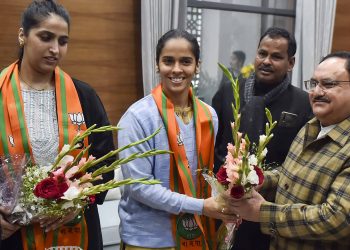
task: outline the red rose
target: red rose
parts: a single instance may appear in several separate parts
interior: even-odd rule
[[[62,183],[58,183],[59,194],[59,198],[63,196],[65,194],[63,193],[67,191],[69,187],[67,183],[65,182],[60,182]]]
[[[226,168],[225,169],[222,165],[219,169],[218,174],[217,172],[216,177],[219,183],[223,185],[228,185],[229,183],[229,181],[227,181],[227,177],[228,179],[227,175]]]
[[[61,174],[55,176],[55,174],[52,178],[57,180],[58,183],[65,182],[66,181],[65,176],[63,173]]]
[[[60,197],[62,197],[64,193],[69,187],[66,181],[65,175],[64,174],[56,176],[57,184],[60,194]]]
[[[47,199],[58,199],[63,196],[63,194],[68,188],[68,184],[64,181],[59,182],[57,179],[58,178],[48,177],[37,184],[34,190],[34,192],[35,196]]]
[[[259,180],[259,184],[257,185],[261,185],[263,183],[264,179],[264,175],[262,169],[256,166],[254,166],[254,170],[255,170],[257,175],[258,175]]]
[[[238,199],[242,198],[244,195],[244,190],[243,186],[239,185],[234,185],[231,189],[230,194],[233,198]]]
[[[88,195],[89,204],[94,204],[96,199],[95,195],[90,195],[89,197]]]

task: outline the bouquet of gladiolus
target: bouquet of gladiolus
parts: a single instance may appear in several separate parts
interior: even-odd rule
[[[263,172],[265,167],[264,161],[267,151],[266,146],[273,136],[272,129],[276,126],[277,122],[273,122],[271,114],[269,110],[265,109],[266,116],[268,121],[265,126],[265,135],[260,135],[258,145],[250,143],[249,137],[239,132],[241,116],[239,112],[240,110],[240,103],[238,79],[234,79],[228,69],[223,65],[219,63],[220,68],[222,69],[227,78],[231,81],[234,95],[234,103],[232,103],[233,114],[234,120],[231,124],[233,139],[233,144],[229,143],[227,147],[228,151],[224,165],[220,167],[215,177],[213,173],[207,171],[203,173],[205,179],[208,181],[215,193],[221,194],[229,192],[230,196],[236,199],[239,199],[244,197],[248,198],[253,188],[262,184],[264,180],[264,176]],[[230,249],[233,243],[234,231],[240,223],[239,219],[237,223],[230,223],[222,224],[218,232],[219,242],[219,250]]]
[[[133,179],[127,179],[119,181],[115,180],[111,180],[105,183],[94,185],[94,182],[102,179],[102,174],[115,170],[121,165],[138,158],[147,157],[159,154],[171,153],[168,151],[155,149],[145,152],[136,153],[124,158],[116,160],[109,165],[105,165],[93,171],[89,171],[96,165],[111,157],[115,157],[119,152],[128,148],[144,142],[156,135],[161,129],[156,130],[153,134],[146,138],[110,152],[97,160],[94,156],[84,157],[91,146],[84,148],[76,157],[71,156],[72,151],[81,147],[80,142],[86,137],[93,133],[118,130],[118,127],[108,126],[98,128],[94,125],[77,135],[69,145],[64,145],[53,164],[49,166],[38,166],[30,163],[26,160],[27,156],[21,157],[16,157],[16,162],[12,161],[13,157],[5,157],[0,164],[1,168],[2,184],[16,187],[18,191],[13,194],[6,193],[2,191],[0,200],[12,200],[12,203],[7,203],[5,210],[12,212],[7,218],[10,222],[22,225],[28,224],[33,220],[42,216],[54,216],[58,217],[63,216],[73,211],[84,209],[85,206],[94,202],[96,194],[121,186],[135,183],[154,184],[161,183],[157,180]]]

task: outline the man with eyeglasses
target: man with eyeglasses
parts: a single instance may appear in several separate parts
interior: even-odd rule
[[[268,151],[265,162],[272,168],[282,164],[288,152],[290,146],[294,138],[303,125],[313,117],[307,93],[300,89],[291,85],[289,73],[293,68],[295,62],[296,42],[293,36],[286,30],[281,28],[271,27],[261,37],[259,43],[254,64],[255,72],[250,75],[247,79],[239,79],[240,86],[241,112],[241,131],[248,134],[250,141],[257,143],[260,135],[265,134],[265,125],[267,121],[265,114],[265,107],[271,111],[273,120],[279,122],[273,131],[274,136],[268,145],[267,149]],[[222,165],[227,154],[227,143],[233,141],[230,123],[233,119],[231,103],[233,102],[233,97],[232,88],[230,82],[225,82],[214,97],[213,102],[213,106],[217,113],[219,120],[219,126],[216,139],[215,152],[215,169],[217,169]],[[262,234],[258,223],[248,222],[244,221],[239,227],[236,235],[233,250],[264,250],[269,249],[269,235]],[[274,194],[271,193],[268,199],[273,199]]]
[[[346,250],[350,249],[350,52],[336,52],[326,56],[316,68],[312,78],[304,83],[309,92],[309,98],[315,118],[310,121],[303,127],[294,140],[284,164],[275,170],[265,172],[266,178],[261,191],[275,190],[276,194],[274,203],[266,201],[260,194],[254,191],[251,199],[243,199],[232,202],[232,206],[243,219],[250,221],[260,222],[262,232],[272,235],[270,249],[297,249],[310,250],[329,249]]]

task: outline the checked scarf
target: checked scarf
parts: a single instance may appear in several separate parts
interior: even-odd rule
[[[244,100],[242,104],[241,117],[241,124],[242,132],[248,134],[251,141],[257,143],[260,135],[264,134],[265,125],[266,121],[265,112],[265,107],[267,106],[280,96],[280,94],[286,90],[290,84],[290,78],[288,74],[283,81],[270,91],[262,96],[255,96],[255,88],[256,80],[255,73],[252,73],[245,83],[243,87],[244,95]]]

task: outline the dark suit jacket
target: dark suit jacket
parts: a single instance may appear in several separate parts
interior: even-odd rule
[[[109,125],[108,118],[102,103],[100,99],[94,90],[90,86],[83,82],[75,79],[73,79],[81,103],[86,124],[89,128],[92,124],[97,124],[97,127]],[[102,204],[106,194],[106,192],[96,196],[95,204],[88,206],[85,210],[85,216],[88,229],[88,250],[103,250],[103,245],[102,236],[97,204]],[[92,145],[90,149],[89,154],[98,158],[111,151],[114,150],[113,138],[111,132],[104,132],[106,133],[91,134],[89,137],[89,143]],[[15,250],[22,250],[22,243],[20,229],[17,232],[7,239],[2,241],[1,245],[2,249]],[[114,172],[103,175],[103,182],[106,182],[114,178]],[[114,159],[109,159],[108,161],[104,162],[97,167],[107,164],[109,165]]]

